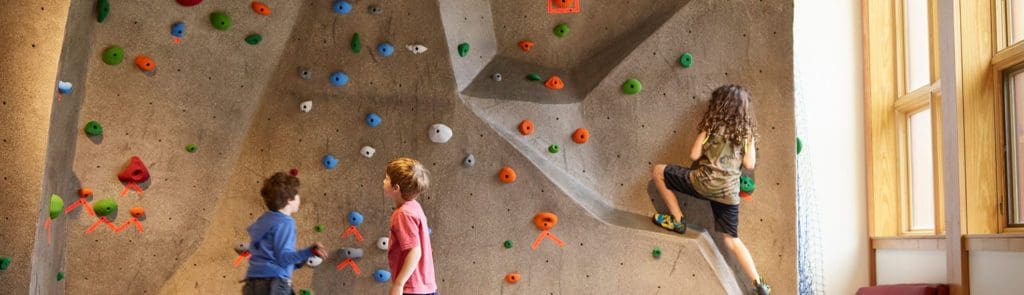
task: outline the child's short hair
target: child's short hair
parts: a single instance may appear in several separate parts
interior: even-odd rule
[[[418,161],[407,157],[402,157],[388,162],[386,169],[386,174],[389,178],[392,185],[399,185],[402,196],[402,198],[408,201],[416,198],[421,193],[425,192],[429,187],[430,183],[428,170]]]
[[[296,177],[284,172],[277,172],[265,180],[262,188],[260,192],[265,202],[267,208],[272,211],[276,211],[285,207],[291,199],[292,201],[298,193],[298,189],[300,185],[299,179]]]

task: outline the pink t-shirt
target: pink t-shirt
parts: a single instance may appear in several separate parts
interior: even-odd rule
[[[396,280],[409,250],[414,247],[421,246],[422,256],[415,270],[404,287],[404,293],[425,294],[437,292],[437,286],[435,281],[433,260],[427,220],[420,204],[414,200],[404,203],[393,212],[390,221],[391,226],[389,237],[389,244],[387,254],[389,266],[393,280]]]

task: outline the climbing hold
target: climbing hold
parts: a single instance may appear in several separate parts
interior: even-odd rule
[[[114,45],[109,47],[105,49],[102,55],[102,59],[106,64],[111,65],[115,65],[119,64],[123,61],[124,57],[124,49],[118,46]]]
[[[102,135],[103,131],[103,127],[102,126],[99,122],[95,121],[89,121],[85,126],[84,130],[87,135],[92,136],[97,136]]]
[[[56,194],[51,194],[49,206],[49,219],[55,219],[60,216],[64,208],[64,202],[62,198]]]
[[[518,45],[522,51],[527,52],[529,52],[534,46],[534,42],[527,40],[523,40],[518,42]]]
[[[365,123],[371,127],[376,127],[380,125],[382,123],[382,119],[378,114],[374,113],[369,113],[365,118]]]
[[[382,237],[377,240],[376,245],[378,249],[386,251],[387,249],[388,251],[389,241],[389,237]]]
[[[185,22],[181,21],[174,23],[171,28],[171,35],[177,38],[183,38],[185,32],[186,26]]]
[[[394,53],[394,49],[392,44],[385,42],[383,43],[378,44],[377,49],[378,54],[384,57],[389,57]]]
[[[467,56],[470,49],[470,44],[465,42],[460,44],[459,44],[457,48],[457,51],[460,57],[465,57]]]
[[[71,93],[73,89],[73,87],[72,83],[63,81],[58,81],[58,83],[57,88],[59,93],[64,94]]]
[[[310,256],[306,261],[306,265],[312,267],[316,267],[320,265],[323,261],[323,258],[322,258],[318,256]]]
[[[241,255],[242,254],[249,251],[249,244],[245,243],[239,243],[235,246],[234,250],[236,253]]]
[[[361,42],[359,33],[354,33],[351,42],[350,46],[352,51],[357,54],[361,52]]]
[[[150,175],[145,165],[138,156],[131,156],[129,163],[117,176],[120,181],[140,183],[149,180]]]
[[[153,73],[155,69],[156,65],[155,61],[151,58],[147,56],[143,55],[138,55],[135,59],[135,63],[138,68],[144,72],[149,73]]]
[[[181,5],[187,7],[193,6],[201,3],[203,1],[201,0],[175,0]]]
[[[367,158],[372,158],[375,153],[375,149],[373,147],[367,146],[361,147],[360,154]]]
[[[566,9],[573,7],[575,0],[551,0],[557,8]]]
[[[468,168],[474,166],[476,162],[475,157],[474,155],[470,153],[465,157],[463,161],[463,165]]]
[[[563,89],[565,85],[564,84],[560,77],[556,76],[552,76],[545,82],[544,86],[548,88],[554,90],[559,90]]]
[[[513,241],[511,240],[505,240],[503,244],[504,248],[509,249],[511,249],[513,246]]]
[[[351,211],[348,215],[347,220],[348,218],[348,221],[351,225],[356,226],[360,225],[363,221],[364,219],[362,215],[357,211]]]
[[[560,146],[557,144],[551,144],[548,148],[549,153],[550,153],[554,154],[559,152],[560,150]]]
[[[145,209],[142,207],[137,206],[135,207],[130,208],[129,212],[132,217],[136,217],[137,218],[141,217],[145,215]]]
[[[428,135],[431,141],[435,143],[445,143],[449,141],[453,135],[453,130],[445,124],[439,124],[441,123],[432,125],[429,131]]]
[[[573,141],[579,144],[583,144],[587,142],[589,139],[590,135],[588,130],[584,128],[579,128],[574,132],[573,137]]]
[[[339,163],[339,161],[332,155],[329,154],[324,157],[322,161],[325,168],[329,170],[332,169],[336,168]]]
[[[407,45],[406,48],[410,51],[415,54],[420,54],[425,52],[429,49],[425,46],[420,44],[417,44],[413,45]]]
[[[64,272],[58,272],[56,279],[58,282],[62,281],[65,277],[65,276]]]
[[[106,198],[108,199],[104,199],[96,201],[93,206],[93,209],[96,216],[101,217],[107,216],[111,214],[116,211],[118,206],[115,200],[110,198]]]
[[[289,170],[289,174],[297,177],[299,173],[299,170],[295,168],[293,168]]]
[[[339,86],[343,86],[347,84],[349,80],[349,78],[346,73],[339,71],[332,73],[330,77],[330,83],[334,86],[338,87]]]
[[[312,71],[307,68],[303,67],[298,67],[298,71],[299,77],[305,80],[311,80],[312,76]]]
[[[224,12],[218,11],[219,12],[214,12],[210,14],[210,21],[212,26],[217,29],[222,31],[227,30],[231,27],[232,21],[230,17]]]
[[[755,189],[755,182],[753,178],[749,176],[745,175],[740,176],[740,190],[743,192],[750,193],[754,191]]]
[[[533,81],[537,81],[541,80],[541,76],[539,74],[535,73],[529,73],[526,78],[529,80]]]
[[[311,100],[307,100],[300,103],[300,111],[307,113],[311,110],[313,106],[313,102]]]
[[[690,68],[693,62],[693,57],[691,53],[684,53],[680,58],[680,64],[685,68]]]
[[[655,247],[652,251],[652,256],[656,259],[661,257],[662,251],[659,247]]]
[[[342,0],[338,0],[334,2],[333,7],[334,12],[338,13],[343,15],[348,13],[351,12],[352,8],[353,8],[352,4],[347,1]]]
[[[519,125],[519,130],[521,134],[526,135],[530,135],[533,133],[534,129],[534,125],[532,121],[528,119],[524,119]]]
[[[383,269],[379,269],[374,272],[374,279],[378,282],[383,283],[389,281],[391,277],[391,273],[388,271]]]
[[[259,34],[251,34],[245,38],[245,42],[251,45],[255,45],[259,44],[262,40],[263,39],[261,35]]]
[[[2,257],[0,257],[0,270],[6,270],[10,265],[12,260],[10,257],[4,256]]]
[[[197,146],[194,144],[187,144],[185,148],[186,151],[190,153],[193,153],[197,151]]]
[[[108,16],[111,8],[108,0],[99,0],[96,7],[97,11],[97,20],[99,23],[103,23]]]
[[[257,14],[266,16],[271,14],[271,10],[268,6],[263,3],[254,1],[253,3],[252,1],[251,7]]]
[[[509,273],[505,276],[505,280],[509,283],[512,284],[518,283],[521,279],[521,274],[514,272],[510,273]]]
[[[560,38],[563,37],[569,33],[569,28],[567,24],[563,23],[561,23],[555,27],[553,31],[554,35]]]
[[[801,153],[803,146],[802,141],[798,136],[796,139],[796,151],[798,155]]]
[[[556,225],[558,221],[558,217],[554,213],[548,212],[541,212],[534,216],[533,220],[536,226],[541,230],[549,230]]]
[[[323,232],[324,230],[325,229],[323,225],[319,224],[318,224],[314,227],[314,231],[319,232]]]
[[[339,250],[339,256],[344,259],[356,259],[360,258],[364,256],[364,250],[361,248],[343,248]]]
[[[374,5],[372,5],[368,7],[368,11],[370,14],[377,15],[382,14],[383,10],[380,6]]]
[[[622,86],[622,91],[626,94],[636,94],[641,92],[642,90],[642,85],[640,81],[636,79],[627,79]]]
[[[495,73],[491,75],[492,80],[499,82],[502,81],[502,77],[501,73]]]
[[[507,183],[511,183],[515,181],[517,177],[516,173],[511,167],[505,166],[499,172],[499,179],[503,182],[507,184]]]

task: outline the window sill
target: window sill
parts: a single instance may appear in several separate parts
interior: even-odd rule
[[[1003,234],[995,234],[969,235],[965,237],[966,242],[965,249],[968,251],[987,251],[1010,252],[1024,252],[1024,233],[1005,233]]]
[[[911,236],[887,237],[876,237],[871,239],[872,249],[876,250],[881,249],[923,250],[946,250],[945,235],[913,235]]]

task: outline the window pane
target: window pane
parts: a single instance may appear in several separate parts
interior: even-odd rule
[[[1024,93],[1024,71],[1018,71],[1010,75],[1010,81],[1007,81],[1010,86],[1009,93],[1007,93],[1008,104],[1013,106],[1011,117],[1008,121],[1011,138],[1008,138],[1006,142],[1010,144],[1010,158],[1012,167],[1008,170],[1012,172],[1010,187],[1012,193],[1008,194],[1009,219],[1009,223],[1014,224],[1019,224],[1024,223],[1024,193],[1020,188],[1024,182],[1024,119],[1024,103],[1018,98],[1024,98],[1020,95]]]
[[[1009,13],[1007,13],[1007,29],[1010,41],[1009,44],[1011,45],[1024,39],[1024,0],[1009,0]]]
[[[928,0],[904,0],[905,48],[905,52],[906,62],[905,66],[907,86],[906,92],[910,92],[916,90],[931,83],[930,72],[930,68]]]
[[[912,230],[934,229],[934,188],[933,183],[932,132],[930,107],[910,115],[908,122],[909,157],[910,175],[910,224]]]

